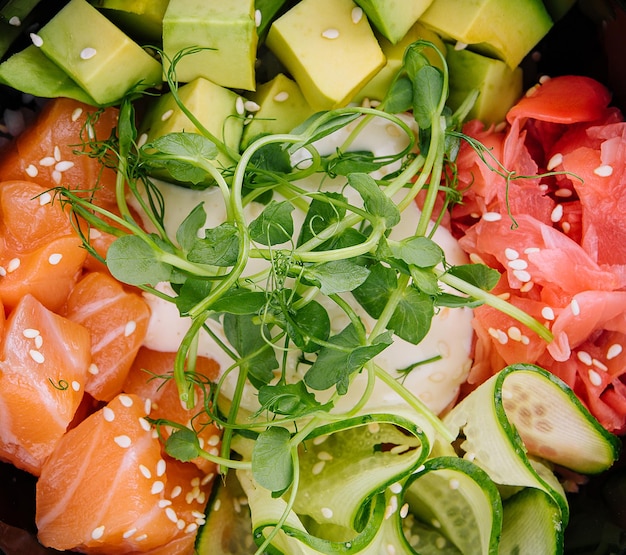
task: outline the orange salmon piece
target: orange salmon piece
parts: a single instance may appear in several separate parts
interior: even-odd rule
[[[125,392],[133,393],[151,401],[151,418],[165,420],[183,425],[196,431],[201,447],[209,451],[214,450],[214,454],[218,454],[221,432],[212,422],[204,410],[203,390],[196,386],[196,406],[190,410],[181,404],[177,385],[172,377],[176,353],[156,351],[142,346],[138,351],[123,388]],[[216,362],[205,357],[198,357],[196,364],[196,375],[204,382],[216,379],[219,367]],[[207,475],[217,470],[215,464],[201,457],[191,460]],[[169,435],[169,426],[161,426],[161,432],[165,440]]]
[[[164,458],[161,453],[161,444],[146,418],[146,402],[136,395],[120,394],[65,435],[44,466],[36,488],[36,520],[39,540],[44,545],[58,549],[113,555],[149,551],[188,537],[191,544],[203,519],[210,486],[203,482],[203,475],[194,465]]]
[[[35,475],[39,475],[43,463],[52,452],[70,424],[83,397],[88,368],[90,363],[90,338],[86,328],[48,310],[31,295],[26,295],[18,304],[7,320],[1,349],[0,378],[0,458]]]
[[[83,325],[90,331],[92,342],[92,365],[86,389],[89,394],[101,401],[109,401],[120,392],[133,361],[146,335],[150,314],[150,310],[143,298],[134,293],[126,291],[120,283],[105,273],[93,272],[87,274],[79,281],[70,294],[66,305],[65,316],[71,320]]]

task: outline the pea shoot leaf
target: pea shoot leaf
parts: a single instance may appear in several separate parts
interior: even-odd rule
[[[287,429],[279,426],[273,426],[258,435],[252,453],[252,474],[260,486],[276,493],[284,492],[292,483],[294,475],[294,469],[290,443],[291,435]]]
[[[382,191],[376,182],[370,175],[363,173],[352,173],[347,178],[349,183],[360,195],[363,199],[365,208],[370,214],[384,218],[387,229],[395,226],[400,220],[400,213],[398,208],[394,202],[387,196]]]
[[[183,462],[187,462],[199,456],[201,450],[197,435],[194,431],[187,428],[181,428],[176,430],[167,438],[165,447],[168,454],[178,460]]]
[[[311,201],[300,232],[297,245],[299,246],[316,236],[324,229],[340,221],[345,217],[346,211],[345,207],[348,203],[346,197],[339,193],[331,192],[324,192],[319,194]]]
[[[205,231],[205,237],[202,239],[196,238],[193,242],[188,254],[189,261],[197,263],[223,267],[233,266],[237,261],[239,250],[239,233],[237,227],[229,222],[225,222],[214,228],[210,228]]]
[[[433,267],[440,263],[444,260],[444,254],[442,249],[433,241],[427,237],[419,236],[412,236],[398,242],[389,242],[389,246],[391,254],[394,258],[404,261],[408,264],[417,266],[421,268],[428,268]]]
[[[483,264],[466,264],[462,265],[454,266],[447,271],[451,274],[483,290],[489,291],[496,286],[501,276],[498,271]]]
[[[294,225],[291,213],[293,210],[293,205],[286,201],[271,201],[258,217],[250,223],[249,229],[250,237],[255,241],[266,246],[282,244],[291,239],[294,232]]]
[[[406,76],[402,76],[395,81],[390,89],[387,93],[384,103],[385,108],[387,112],[394,114],[407,112],[412,108],[413,96],[413,86],[411,80]]]
[[[350,376],[392,343],[391,332],[385,332],[376,337],[370,345],[363,345],[353,324],[350,324],[338,334],[329,338],[330,345],[323,347],[319,352],[316,360],[306,373],[303,381],[313,390],[325,390],[336,385],[338,394],[346,394],[349,384]]]
[[[247,372],[251,383],[258,388],[270,382],[274,376],[272,371],[279,367],[275,354],[266,340],[270,333],[260,325],[255,323],[252,315],[245,315],[225,313],[223,323],[224,332],[231,345],[241,357],[240,366],[241,370]]]
[[[443,75],[439,69],[429,65],[425,65],[416,72],[414,82],[413,113],[415,119],[421,129],[431,128],[432,124],[433,118],[437,112],[439,103],[443,93]]]
[[[370,272],[367,268],[349,260],[335,260],[307,267],[304,271],[304,275],[308,281],[315,283],[325,295],[332,295],[338,293],[351,291],[363,283],[367,278]]]
[[[389,322],[388,328],[393,330],[396,335],[411,343],[416,344],[423,339],[430,328],[431,322],[434,315],[434,301],[432,297],[421,292],[414,287],[409,286],[402,292],[398,303]],[[395,270],[384,266],[379,263],[370,268],[371,273],[367,280],[352,292],[356,299],[369,315],[375,318],[379,318],[393,294],[397,295],[398,282]]]
[[[181,285],[175,288],[177,295],[175,298],[175,303],[181,315],[188,314],[189,311],[206,297],[210,292],[212,288],[212,284],[211,281],[204,279],[189,277]]]
[[[116,239],[110,246],[107,252],[106,260],[107,266],[113,276],[120,281],[132,285],[154,284],[164,281],[169,281],[172,274],[172,266],[161,261],[160,257],[161,251],[157,251],[142,238],[136,235],[125,235]]]
[[[265,293],[260,291],[254,291],[242,287],[232,289],[215,301],[210,307],[212,311],[234,314],[245,315],[258,314],[266,304],[267,300]]]
[[[299,381],[294,383],[281,385],[267,385],[260,388],[258,398],[261,405],[261,411],[266,410],[278,415],[297,417],[302,416],[318,411],[326,411],[331,409],[334,404],[330,403],[322,405],[306,387],[303,381]]]
[[[319,350],[319,341],[326,341],[330,335],[331,323],[328,313],[324,307],[316,301],[311,301],[295,310],[287,305],[283,305],[281,314],[283,321],[282,326],[296,346],[304,352],[313,352]]]
[[[195,242],[198,238],[199,231],[206,222],[206,213],[203,206],[203,203],[200,203],[187,215],[176,231],[176,239],[178,243],[183,250],[188,251],[192,248]]]

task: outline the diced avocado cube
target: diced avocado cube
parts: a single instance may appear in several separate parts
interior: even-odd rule
[[[503,122],[507,112],[523,94],[523,86],[522,71],[520,67],[510,68],[506,63],[465,49],[459,50],[452,45],[448,45],[447,56],[447,61],[449,69],[449,96],[447,104],[454,110],[460,106],[472,89],[480,91],[476,102],[467,116],[471,119],[479,119],[488,124]]]
[[[41,51],[59,66],[75,81],[98,103],[102,105],[113,103],[121,99],[127,92],[135,87],[148,88],[162,82],[162,68],[160,63],[133,41],[96,9],[84,0],[70,0],[38,33]]]
[[[160,44],[162,40],[162,22],[169,0],[96,0],[91,3],[128,34],[139,39],[148,40],[153,44]]]
[[[238,152],[243,130],[243,98],[234,92],[203,78],[198,78],[178,88],[177,92],[181,101],[205,128],[234,152]],[[139,128],[141,143],[148,142],[167,134],[180,132],[199,133],[198,129],[182,111],[176,101],[171,91],[154,100],[148,108]],[[228,155],[220,153],[215,161],[216,165],[228,168],[233,162]],[[168,178],[161,175],[157,177]]]
[[[365,12],[372,25],[390,42],[394,44],[401,40],[432,2],[432,0],[397,0],[393,1],[385,0],[354,0]]]
[[[553,23],[541,0],[434,0],[419,20],[434,30],[446,40],[467,44],[470,49],[504,61],[511,67],[516,67],[528,53],[550,29]]]
[[[365,99],[381,101],[385,96],[394,78],[402,66],[404,54],[409,45],[420,39],[427,40],[434,44],[441,54],[445,56],[446,50],[445,44],[436,33],[417,22],[411,28],[405,35],[403,39],[394,45],[383,37],[379,37],[379,42],[386,59],[386,64],[353,98],[354,102],[360,103]],[[435,67],[443,68],[442,58],[431,48],[425,48],[423,53]]]
[[[257,136],[267,134],[287,133],[303,122],[315,112],[310,107],[296,83],[281,73],[277,75],[269,82],[259,85],[256,92],[250,96],[250,100],[258,106],[258,110],[254,111],[252,119],[247,120],[243,133],[242,144],[243,149]]]
[[[385,58],[366,17],[358,6],[351,0],[302,0],[275,21],[268,32],[266,44],[287,69],[298,84],[309,104],[316,110],[326,110],[346,105],[357,91],[385,64]]]
[[[94,106],[98,105],[91,97],[58,66],[33,45],[31,45],[10,57],[0,64],[0,83],[7,85],[15,89],[37,97],[48,98],[64,97],[74,99]]]
[[[199,47],[200,50],[182,57],[175,67],[176,79],[180,82],[188,82],[198,77],[206,78],[221,86],[237,89],[255,90],[255,63],[258,40],[254,15],[254,0],[171,0],[163,19],[163,49],[170,62],[181,50]],[[165,70],[169,67],[168,61],[164,60]]]

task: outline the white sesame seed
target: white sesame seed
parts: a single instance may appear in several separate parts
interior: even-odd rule
[[[323,470],[325,466],[325,461],[320,461],[313,465],[311,472],[314,475],[319,475]]]
[[[555,315],[554,310],[550,307],[547,306],[542,308],[541,313],[542,317],[546,319],[547,320],[551,321],[555,319]]]
[[[107,406],[102,409],[103,411],[103,417],[105,421],[111,422],[113,421],[115,417],[115,413],[114,412],[111,408]]]
[[[500,344],[504,345],[508,343],[508,335],[502,330],[498,329],[497,332],[497,339]]]
[[[605,164],[603,164],[594,169],[593,173],[598,176],[601,177],[608,177],[612,175],[613,171],[613,170],[612,166]]]
[[[53,156],[56,162],[62,161],[61,160],[61,151],[59,146],[57,145],[55,145],[53,151]]]
[[[604,372],[608,371],[608,367],[603,363],[599,360],[593,357],[592,361],[592,365],[600,370]]]
[[[281,103],[286,101],[289,97],[289,93],[286,91],[281,91],[276,94],[273,98],[274,101],[277,102]]]
[[[175,510],[170,507],[168,507],[164,510],[166,515],[169,520],[175,523],[178,521],[178,516],[175,511]]]
[[[125,337],[129,337],[136,329],[136,322],[131,320],[132,321],[127,322],[124,329],[124,335]]]
[[[261,106],[257,103],[249,100],[244,102],[244,107],[246,111],[251,112],[255,112],[259,110]]]
[[[245,112],[245,105],[244,101],[242,97],[238,96],[236,100],[235,107],[236,111],[239,115],[243,115]]]
[[[105,530],[105,525],[100,525],[102,526],[97,527],[92,530],[91,537],[92,539],[97,540],[102,538],[104,534]]]
[[[127,448],[131,446],[132,442],[131,438],[129,436],[125,435],[115,436],[114,440],[117,445],[123,448]]]
[[[550,159],[547,164],[546,168],[549,172],[555,168],[561,164],[562,164],[563,160],[563,155],[560,153],[555,153]]]
[[[140,425],[143,430],[147,432],[151,431],[151,426],[150,422],[143,417],[139,417],[138,420]]]
[[[16,27],[22,26],[21,25],[21,19],[17,16],[12,16],[8,21],[9,25]]]
[[[71,119],[73,122],[77,121],[80,116],[82,115],[83,109],[79,107],[80,108],[77,108],[72,112]]]
[[[363,16],[363,9],[357,6],[352,9],[351,14],[352,23],[357,24],[362,20]]]
[[[438,549],[443,550],[446,546],[447,545],[447,541],[444,537],[440,536],[438,537],[437,537],[435,541],[435,545]]]
[[[40,335],[39,335],[34,338],[35,347],[38,349],[39,349],[42,347],[43,343],[43,337]]]
[[[97,375],[99,372],[99,370],[96,364],[95,363],[91,363],[88,369],[89,374],[93,375]]]
[[[160,493],[164,490],[164,486],[165,487],[163,482],[159,480],[156,480],[152,485],[151,489],[151,493],[156,495]]]
[[[84,60],[88,60],[94,57],[97,53],[96,49],[91,47],[88,47],[81,50],[80,54],[80,58]]]
[[[573,196],[573,192],[571,189],[567,188],[558,188],[553,194],[557,197],[564,198],[568,198],[572,196]]]
[[[534,285],[534,282],[530,281],[529,281],[525,283],[523,283],[520,287],[520,292],[528,292],[533,289]]]
[[[139,469],[141,473],[146,479],[150,479],[152,476],[152,474],[149,468],[142,464],[140,464],[139,467]]]
[[[43,40],[40,36],[35,33],[30,33],[30,38],[33,44],[37,47],[41,47],[43,44]]]
[[[81,387],[81,384],[77,381],[73,380],[71,384],[72,389],[77,392],[80,391]]]
[[[397,494],[401,493],[402,489],[403,489],[402,484],[401,484],[398,482],[394,482],[389,486],[389,490],[393,493],[397,495]]]
[[[322,516],[327,519],[328,519],[332,518],[334,513],[333,513],[332,509],[331,509],[327,507],[323,507],[321,510]]]
[[[257,28],[261,25],[262,21],[262,12],[258,9],[256,9],[254,13],[254,17],[255,25]]]
[[[132,406],[133,404],[133,399],[127,395],[119,395],[118,399],[122,405],[128,408]]]
[[[137,529],[136,528],[132,528],[123,533],[123,538],[126,539],[127,539],[133,536],[137,531]]]
[[[388,555],[396,555],[396,549],[394,545],[390,543],[385,546],[385,547],[387,554]]]
[[[562,218],[564,209],[562,204],[557,204],[555,208],[553,209],[551,213],[550,218],[553,223],[559,222]]]
[[[606,356],[607,360],[611,360],[615,358],[621,354],[623,350],[623,349],[622,345],[618,344],[613,344],[608,348]]]
[[[143,534],[138,536],[135,538],[135,541],[143,541],[148,538],[147,534]]]
[[[475,264],[484,264],[484,260],[481,256],[476,253],[470,253],[469,256],[471,262]]]
[[[6,271],[10,273],[16,270],[20,267],[21,262],[19,258],[14,258],[9,261],[9,262],[6,268]]]
[[[458,479],[452,479],[449,481],[449,485],[450,489],[455,490],[459,489],[460,485],[460,483]]]
[[[531,282],[531,278],[530,273],[524,270],[515,270],[514,269],[513,274],[519,281],[524,282]]]
[[[337,29],[333,28],[328,28],[321,33],[321,37],[332,40],[337,39],[340,35],[339,31]]]
[[[141,133],[143,134],[139,135],[137,142],[137,147],[140,148],[147,143],[148,135],[147,133]]]
[[[513,340],[516,341],[520,341],[522,337],[521,329],[516,326],[510,326],[507,331],[507,335]]]
[[[590,381],[594,386],[598,386],[602,385],[602,378],[595,370],[591,369],[588,372],[588,376]]]
[[[409,508],[409,504],[407,503],[405,503],[401,508],[399,513],[401,518],[406,518],[407,514],[408,516]]]
[[[214,446],[218,445],[220,441],[220,437],[218,435],[214,434],[211,436],[210,436],[207,442],[209,446]]]
[[[40,331],[36,329],[32,328],[25,328],[22,333],[25,338],[34,338],[40,335]]]
[[[47,156],[39,160],[39,165],[43,166],[44,167],[49,167],[54,166],[57,162],[54,157],[55,156]]]
[[[66,171],[74,167],[74,162],[70,161],[59,161],[55,166],[55,170],[61,172],[62,172]]]
[[[500,213],[494,212],[487,212],[482,215],[482,219],[488,222],[495,222],[500,221],[502,217]]]
[[[59,253],[54,253],[49,256],[48,261],[51,265],[55,265],[59,264],[63,257],[63,255]]]
[[[567,234],[569,233],[571,229],[571,225],[569,222],[565,221],[561,223],[561,225],[563,232]]]
[[[185,528],[186,522],[182,519],[178,519],[176,523],[176,525],[179,530],[183,530]]]
[[[468,44],[457,40],[454,46],[454,50],[459,51],[465,50],[467,48]]]
[[[57,170],[53,170],[52,173],[52,178],[55,183],[60,184],[62,179],[62,173]]]
[[[584,351],[578,351],[577,353],[577,357],[579,361],[580,361],[584,364],[590,366],[592,365],[592,358],[590,354],[588,352]]]
[[[28,176],[33,178],[37,176],[38,174],[38,169],[32,164],[31,164],[26,167],[25,171]]]
[[[511,261],[515,260],[519,258],[519,254],[518,251],[512,248],[505,248],[505,249],[504,253],[506,258]]]
[[[511,260],[507,264],[511,269],[516,270],[524,270],[528,268],[528,264],[525,260],[517,258],[519,259]]]
[[[182,492],[182,487],[180,486],[175,486],[172,490],[169,497],[173,499],[179,496]]]
[[[45,357],[40,351],[32,349],[30,351],[29,349],[29,354],[33,361],[34,361],[38,364],[41,364],[45,362]]]
[[[150,398],[146,398],[144,402],[144,410],[147,416],[148,415],[149,415],[151,411],[152,407],[152,401]]]
[[[324,461],[329,461],[333,460],[333,456],[329,453],[325,451],[320,451],[317,456],[319,460]]]
[[[573,315],[577,316],[580,315],[580,307],[577,300],[576,299],[572,299],[570,303],[570,307]]]
[[[198,528],[198,524],[194,523],[189,523],[185,529],[186,534],[187,533],[194,533]]]
[[[164,508],[172,505],[172,501],[167,499],[162,499],[158,501],[158,504],[159,508]]]
[[[161,115],[161,121],[166,121],[173,115],[174,111],[175,110],[172,109],[168,110]]]
[[[157,476],[162,476],[165,474],[166,470],[166,464],[165,460],[161,459],[158,460],[156,467],[156,472]]]

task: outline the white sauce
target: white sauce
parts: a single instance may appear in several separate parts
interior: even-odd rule
[[[434,317],[429,333],[419,345],[414,345],[394,336],[394,342],[375,359],[377,364],[398,378],[397,370],[439,355],[439,360],[418,366],[404,378],[403,384],[417,396],[434,412],[439,414],[456,399],[460,386],[465,380],[471,364],[470,353],[473,333],[471,323],[472,311],[468,309],[443,309]],[[218,188],[196,191],[160,182],[159,187],[164,196],[166,209],[165,226],[172,237],[180,223],[193,207],[202,201],[207,212],[207,227],[214,227],[225,219],[225,209],[222,196]],[[176,351],[189,325],[189,319],[180,317],[174,305],[146,293],[146,298],[153,312],[144,344],[150,348],[163,351]],[[378,155],[396,151],[402,147],[400,134],[385,121],[377,120],[369,124],[352,148],[367,149]],[[466,263],[467,259],[455,240],[445,229],[439,228],[434,239],[445,251],[447,261],[452,264]],[[215,359],[224,372],[233,362],[213,341],[207,334],[202,333],[199,343],[199,354]],[[399,239],[413,234],[419,217],[419,209],[412,203],[403,213],[401,222],[393,229],[392,236]],[[370,408],[401,401],[395,393],[381,384],[375,391],[369,404]],[[348,408],[357,401],[365,385],[365,375],[360,373],[355,379],[347,395],[342,398],[341,407]],[[317,147],[323,152],[330,152],[343,141],[349,130],[342,130],[331,138],[327,138]],[[329,304],[333,332],[339,332],[348,322],[344,313]],[[244,397],[243,406],[253,411],[259,407],[252,389]],[[263,209],[258,204],[246,208],[246,216],[252,220]],[[224,391],[227,395],[232,392],[236,378],[235,372],[225,382]],[[207,322],[221,339],[226,342],[221,326],[212,319]],[[374,324],[355,301],[352,305],[358,310],[367,327]],[[250,274],[263,268],[266,262],[253,262],[245,272]],[[160,289],[173,294],[168,284],[161,284]],[[291,358],[294,372],[297,357],[295,353]],[[328,190],[333,185],[324,180],[324,189]],[[307,185],[317,189],[319,181]],[[337,186],[344,182],[339,180]]]

